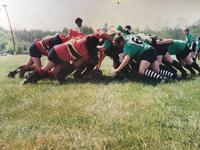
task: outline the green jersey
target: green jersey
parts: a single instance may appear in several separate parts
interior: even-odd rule
[[[195,39],[193,35],[192,34],[188,34],[186,35],[185,36],[185,40],[189,48],[195,41]]]
[[[168,51],[170,55],[180,55],[185,49],[187,45],[188,44],[184,41],[178,40],[173,40],[173,44],[170,44],[168,48]]]
[[[136,60],[140,60],[141,56],[143,53],[144,52],[147,50],[151,49],[152,47],[148,44],[137,38],[137,37],[133,35],[129,35],[127,36],[126,36],[124,49],[123,50],[125,54],[130,56],[134,58]]]

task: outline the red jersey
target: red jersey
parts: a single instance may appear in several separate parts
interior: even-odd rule
[[[70,37],[69,36],[65,36],[62,34],[58,34],[55,36],[47,37],[41,40],[35,40],[35,42],[34,42],[40,51],[42,55],[47,56],[48,56],[48,54],[49,50],[55,46],[56,45],[58,45],[62,43],[66,42],[70,40]]]
[[[85,61],[88,60],[89,56],[88,51],[85,44],[86,42],[86,35],[85,37],[81,37],[74,39],[71,40],[62,44],[55,46],[54,48],[56,52],[56,53],[61,60],[65,62],[71,62],[71,61],[73,62],[80,58],[84,59]]]
[[[71,30],[70,33],[69,37],[75,37],[69,41],[59,45],[53,47],[55,48],[56,53],[61,60],[67,62],[74,61],[80,58],[84,59],[85,61],[89,59],[89,56],[88,51],[85,44],[87,36],[82,33],[75,31]],[[96,32],[96,33],[88,35],[89,36],[94,36],[98,39],[101,39],[102,37],[102,33],[100,32]]]

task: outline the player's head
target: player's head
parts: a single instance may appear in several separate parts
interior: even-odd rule
[[[130,29],[132,29],[130,25],[126,25],[125,28],[126,29],[130,31],[132,30]]]
[[[86,39],[86,46],[88,50],[89,56],[92,57],[96,57],[98,52],[97,45],[99,44],[99,40],[94,36],[88,36]]]
[[[117,31],[124,33],[125,32],[124,28],[120,25],[117,27]]]
[[[78,18],[75,19],[75,22],[79,28],[80,26],[81,28],[83,20],[82,19],[78,17]]]
[[[196,38],[198,39],[196,40],[200,41],[200,36]]]
[[[116,35],[113,40],[113,45],[118,47],[123,48],[124,46],[125,41],[124,37],[120,35]]]
[[[185,34],[189,34],[190,31],[189,28],[186,28],[184,31]]]

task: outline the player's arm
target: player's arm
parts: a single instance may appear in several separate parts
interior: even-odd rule
[[[97,65],[96,64],[96,69],[100,69],[102,63],[105,57],[106,57],[105,52],[106,49],[102,46],[97,46],[97,47],[99,50],[99,61]]]
[[[106,56],[104,52],[105,51],[99,51],[99,60],[96,66],[96,69],[100,69],[102,63]]]
[[[44,37],[42,40],[43,41],[47,41],[52,38],[56,37],[58,34],[57,32],[57,34],[49,36]]]
[[[120,53],[119,55],[118,53],[119,59],[119,60],[121,63],[124,59],[125,55],[124,53]]]
[[[168,44],[172,44],[173,42],[173,40],[171,39],[162,39],[164,40],[157,39],[156,41],[157,45]]]
[[[129,55],[125,55],[125,56],[122,62],[118,68],[116,69],[114,69],[113,73],[115,74],[119,72],[129,63],[130,59],[131,59]]]

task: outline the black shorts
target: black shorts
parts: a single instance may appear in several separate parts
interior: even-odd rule
[[[145,60],[151,63],[154,63],[157,59],[157,54],[155,50],[151,48],[152,49],[146,50],[146,51],[142,53],[141,58],[141,60]]]
[[[52,48],[49,52],[48,56],[48,60],[49,60],[55,64],[60,64],[61,65],[65,63],[58,57],[58,56],[54,48]]]
[[[191,52],[188,46],[186,46],[184,50],[180,55],[176,55],[176,57],[178,60],[183,59],[185,59],[190,53]]]
[[[156,49],[155,49],[158,56],[162,56],[166,55],[166,54],[168,51],[169,44],[165,44],[161,45],[158,45]]]
[[[42,54],[38,47],[37,47],[35,43],[34,43],[30,46],[29,51],[29,55],[32,57],[41,58],[42,56]]]

